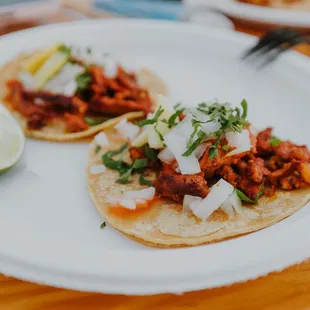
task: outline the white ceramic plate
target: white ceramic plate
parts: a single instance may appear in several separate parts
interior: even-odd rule
[[[85,173],[88,145],[84,143],[62,144],[28,140],[24,156],[19,165],[0,177],[0,272],[36,282],[83,290],[133,294],[148,294],[164,292],[181,292],[218,286],[257,277],[300,261],[310,256],[310,206],[306,207],[289,219],[262,231],[228,241],[199,247],[167,250],[148,248],[128,239],[109,227],[99,230],[102,220],[89,199],[86,187]],[[275,125],[277,135],[297,142],[310,144],[309,100],[310,60],[293,52],[285,55],[270,67],[257,72],[253,65],[239,62],[240,54],[255,41],[252,37],[235,33],[210,30],[204,27],[165,22],[125,20],[92,21],[54,25],[25,31],[0,38],[0,66],[14,55],[62,40],[69,43],[91,45],[115,54],[117,58],[133,67],[145,66],[156,72],[165,79],[170,88],[173,101],[193,104],[208,99],[217,98],[238,104],[244,97],[248,99],[250,112],[249,117],[259,127]]]
[[[187,13],[187,15],[192,15],[193,12],[214,9],[219,11],[231,17],[240,18],[246,20],[277,25],[290,26],[295,27],[310,28],[310,12],[285,9],[279,9],[260,6],[242,3],[232,0],[184,0]]]

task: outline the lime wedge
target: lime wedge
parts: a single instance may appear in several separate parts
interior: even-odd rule
[[[14,119],[9,115],[0,110],[0,172],[4,171],[16,164],[19,159],[20,158],[24,148],[25,140],[24,135],[21,129]]]

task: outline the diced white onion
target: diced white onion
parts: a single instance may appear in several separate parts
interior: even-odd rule
[[[156,113],[160,108],[161,107],[163,109],[161,114],[158,119],[157,123],[154,125],[151,125],[148,129],[148,143],[150,147],[156,149],[160,149],[164,147],[164,144],[161,138],[161,135],[164,136],[170,131],[169,125],[167,123],[163,122],[163,120],[167,120],[172,116],[174,112],[173,105],[169,98],[161,94],[158,94],[156,98]],[[154,126],[156,126],[156,131],[154,127]]]
[[[193,207],[191,207],[191,209],[196,216],[204,220],[208,219],[211,214],[220,207],[225,200],[231,195],[234,190],[234,187],[223,179],[220,179],[211,189],[209,193],[206,198],[205,198],[197,205]]]
[[[104,75],[109,78],[115,78],[117,74],[118,70],[118,65],[116,61],[112,58],[109,56],[110,57],[106,57],[103,62],[104,70]]]
[[[230,202],[234,209],[238,214],[242,214],[243,213],[243,209],[242,202],[236,191],[234,191],[229,198]]]
[[[195,206],[199,204],[202,200],[202,198],[200,197],[189,195],[185,195],[183,201],[183,212],[187,212],[195,208]]]
[[[65,85],[64,90],[64,95],[67,96],[73,96],[75,93],[77,89],[77,84],[75,80],[73,80],[69,82]]]
[[[103,132],[101,132],[95,136],[95,143],[100,146],[105,147],[103,146],[107,146],[109,145],[109,141],[105,133]]]
[[[111,197],[107,197],[107,201],[112,205],[110,206],[114,206],[118,204],[120,200],[124,199],[123,198],[122,196],[109,196]]]
[[[243,130],[239,133],[240,132],[228,132],[225,134],[226,140],[227,138],[228,143],[231,147],[242,148],[249,147],[251,146],[249,134],[248,130]]]
[[[240,133],[236,132],[228,132],[225,134],[226,140],[227,138],[228,144],[232,147],[237,148],[227,154],[226,156],[230,156],[249,151],[251,148],[251,143],[248,130],[244,130]]]
[[[129,139],[131,141],[133,140],[139,135],[140,131],[140,127],[132,123],[127,121],[127,119],[123,118],[115,127],[124,137]]]
[[[132,141],[131,145],[134,147],[140,147],[148,143],[148,132],[147,127],[151,125],[145,125],[147,126],[143,126],[142,130],[138,136]]]
[[[207,134],[213,133],[217,131],[221,128],[221,126],[220,122],[216,121],[212,121],[214,122],[203,123],[201,129]]]
[[[132,199],[122,199],[119,201],[119,205],[120,205],[125,208],[132,210],[135,210],[136,208],[136,204],[134,200]]]
[[[155,194],[155,188],[153,187],[149,187],[139,190],[133,191],[129,191],[123,194],[125,198],[138,199],[151,200],[154,198]]]
[[[234,209],[228,200],[227,198],[226,202],[225,200],[220,207],[222,210],[223,211],[230,217],[228,218],[232,218],[234,215]]]
[[[252,134],[257,135],[259,133],[259,129],[257,128],[252,124],[249,126],[249,130]]]
[[[83,72],[84,68],[82,66],[75,64],[67,63],[59,72],[56,76],[54,76],[51,80],[47,82],[43,89],[46,90],[50,91],[55,94],[63,94],[68,96],[72,96],[75,92],[77,87],[75,80],[77,75],[78,75]]]
[[[160,93],[159,92],[156,96],[156,107],[159,108],[161,106],[164,110],[163,114],[167,113],[171,115],[175,112],[174,110],[172,101],[168,98],[170,97],[164,95]]]
[[[156,149],[160,149],[164,147],[164,144],[159,135],[156,131],[153,126],[150,126],[148,129],[148,143],[151,148]],[[168,128],[165,123],[160,122],[159,124],[163,124],[163,126],[159,125],[157,128],[157,132],[158,131],[158,127],[160,127],[162,128],[166,126]],[[159,132],[161,132],[160,130]]]
[[[107,198],[108,202],[112,205],[111,206],[118,204],[125,208],[132,210],[135,210],[137,204],[143,204],[147,201],[154,199],[155,193],[155,188],[153,187],[149,187],[144,189],[135,191],[129,191],[120,196],[111,196]]]
[[[175,160],[175,156],[173,154],[169,149],[167,146],[166,148],[161,151],[158,155],[158,158],[163,162],[167,164],[169,164],[173,161]]]
[[[194,154],[198,160],[200,159],[205,152],[208,145],[207,143],[203,143],[199,145],[194,152]]]
[[[103,165],[93,165],[95,166],[91,166],[90,169],[91,174],[100,174],[106,171],[106,167]]]
[[[191,114],[188,114],[177,126],[173,127],[170,133],[172,133],[176,135],[178,135],[188,140],[189,139],[191,134],[193,131],[192,120],[193,118]]]
[[[187,150],[187,139],[184,137],[177,135],[172,131],[166,135],[164,140],[166,145],[171,151],[175,157],[177,161],[179,167],[182,174],[196,174],[202,171],[200,167],[199,162],[193,153],[187,157],[181,155]]]
[[[236,211],[236,213],[241,214],[243,213],[243,209],[241,200],[238,195],[236,191],[234,189],[234,192],[222,203],[221,208],[229,217],[233,217],[234,215],[234,211]]]
[[[147,200],[138,198],[136,200],[135,198],[135,203],[138,204],[142,204],[146,203]]]
[[[236,149],[235,149],[232,151],[226,154],[225,156],[231,156],[247,152],[251,149],[247,148],[238,148]]]
[[[83,47],[73,46],[71,49],[71,54],[72,56],[83,60],[84,63],[88,65],[93,64],[102,65],[103,67],[105,58],[108,57],[104,52],[95,48],[87,48]]]
[[[29,90],[33,90],[35,89],[35,85],[33,77],[30,73],[24,72],[20,72],[18,76],[19,81],[23,84],[24,88]]]
[[[201,121],[201,130],[202,130],[207,134],[218,131],[221,127],[221,125],[219,121],[217,120],[211,121],[211,120],[210,116],[196,109],[192,110],[192,112],[195,116],[197,120]]]
[[[34,104],[38,105],[41,106],[39,105],[44,105],[44,103],[45,103],[43,99],[39,98],[34,98]]]
[[[181,173],[181,171],[179,167],[176,167],[175,170],[177,173]]]

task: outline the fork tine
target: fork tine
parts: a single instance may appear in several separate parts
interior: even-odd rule
[[[282,34],[284,31],[284,29],[279,29],[269,32],[259,39],[259,40],[256,45],[255,45],[247,51],[246,52],[243,56],[242,59],[244,59],[246,58],[257,51],[271,42],[273,38],[277,36]]]
[[[284,34],[275,38],[267,45],[256,52],[260,54],[258,55],[263,55],[273,51],[279,48],[284,45],[288,45],[288,47],[291,43],[297,45],[293,42],[297,41],[302,40],[302,36],[299,34],[295,32],[288,32]]]
[[[259,69],[261,69],[265,67],[275,61],[282,53],[295,46],[301,43],[306,42],[305,38],[304,38],[300,36],[292,39],[285,45],[273,50],[274,51],[270,56],[265,59],[263,63],[259,66]]]
[[[258,43],[247,51],[245,53],[242,57],[242,60],[246,59],[246,58],[270,45],[272,46],[272,48],[276,47],[280,44],[278,42],[284,43],[285,41],[286,40],[299,35],[295,30],[289,29],[285,29],[281,28],[270,32],[268,33],[259,40]]]

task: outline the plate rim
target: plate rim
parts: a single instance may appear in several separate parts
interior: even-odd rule
[[[253,5],[244,3],[240,3],[234,0],[220,0],[222,1],[214,0],[185,0],[185,4],[187,5],[189,10],[197,10],[197,8],[207,9],[209,5],[211,8],[220,11],[228,16],[238,18],[255,22],[264,22],[276,25],[283,25],[301,27],[310,28],[310,12],[302,11],[289,10],[276,8],[271,8]]]

